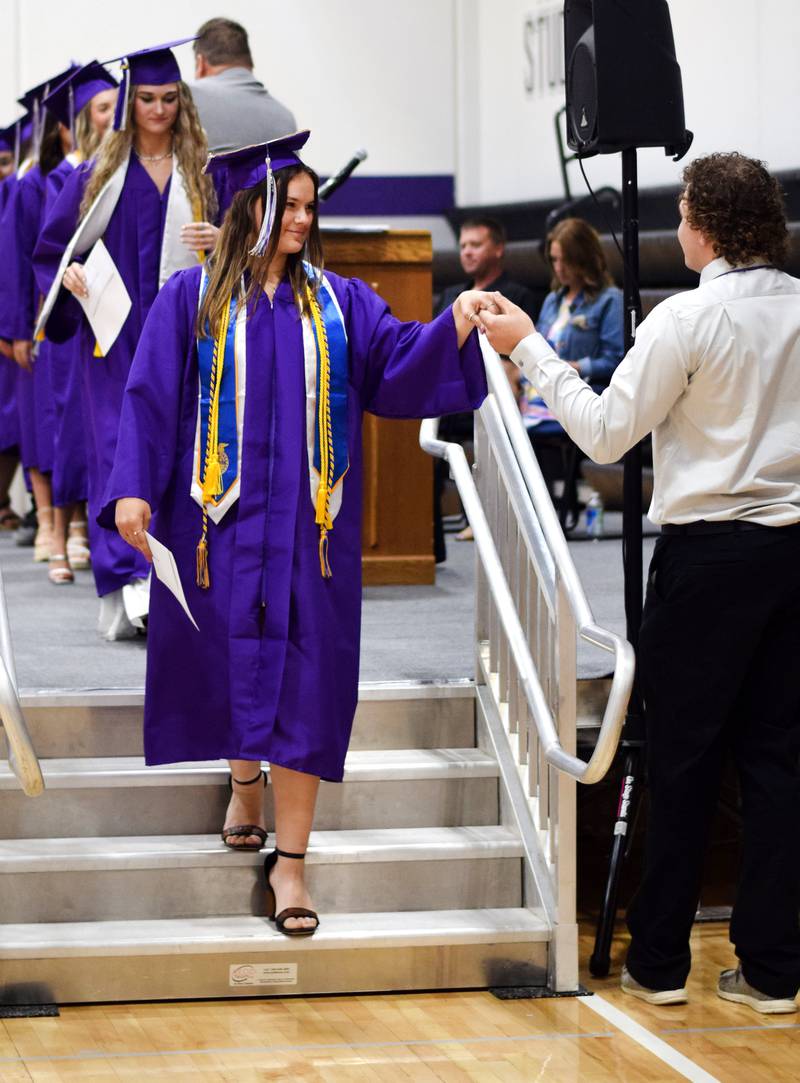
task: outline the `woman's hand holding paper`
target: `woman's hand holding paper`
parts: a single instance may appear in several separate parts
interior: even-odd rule
[[[88,289],[85,272],[81,263],[73,262],[66,270],[62,279],[63,286],[77,297],[88,298]]]
[[[147,560],[152,561],[152,554],[145,533],[149,527],[151,516],[151,507],[145,500],[133,497],[126,497],[118,500],[116,504],[115,521],[118,530],[123,539],[130,545],[141,552]]]

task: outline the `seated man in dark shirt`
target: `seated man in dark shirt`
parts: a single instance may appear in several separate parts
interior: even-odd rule
[[[511,279],[503,269],[503,262],[506,240],[505,228],[497,219],[486,216],[466,219],[460,226],[459,243],[460,262],[468,281],[445,288],[439,298],[434,315],[440,314],[466,289],[478,289],[501,292],[535,320],[540,305],[535,296],[529,289]],[[446,464],[437,459],[434,501],[434,547],[437,562],[442,562],[446,556],[440,509],[441,492],[447,472]],[[473,430],[473,417],[470,413],[449,415],[442,419],[439,432],[442,439],[460,442],[472,440]],[[472,529],[468,526],[456,536],[460,540],[472,540]],[[514,379],[518,382],[518,372],[514,371]]]
[[[458,295],[466,289],[477,289],[501,292],[530,315],[533,320],[539,311],[534,293],[511,279],[503,269],[503,263],[506,240],[505,229],[499,221],[488,216],[467,219],[461,225],[459,239],[460,262],[469,282],[447,287],[440,296],[436,311],[437,315],[451,305]]]

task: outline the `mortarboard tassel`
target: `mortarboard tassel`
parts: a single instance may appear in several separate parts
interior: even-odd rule
[[[126,126],[128,107],[130,78],[129,71],[130,65],[127,58],[123,58],[121,62],[121,78],[116,105],[113,128],[118,131],[124,131]]]
[[[267,169],[267,188],[264,211],[261,228],[256,242],[249,254],[255,256],[262,256],[266,250],[274,223],[276,210],[276,186],[269,156],[265,161]]]

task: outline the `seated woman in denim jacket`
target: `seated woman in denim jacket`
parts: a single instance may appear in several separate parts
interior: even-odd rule
[[[570,362],[596,392],[601,392],[609,383],[613,373],[623,356],[623,298],[621,290],[614,286],[597,233],[586,221],[578,218],[568,218],[559,222],[547,237],[546,252],[553,274],[550,292],[544,300],[536,327],[548,340],[559,357]],[[571,445],[563,429],[550,412],[534,387],[522,377],[520,381],[520,408],[542,471],[552,495],[554,480],[576,473],[576,463],[569,467]],[[574,495],[567,494],[568,500],[574,504]]]
[[[544,300],[536,327],[550,342],[558,356],[570,362],[595,391],[603,391],[623,356],[623,299],[621,290],[614,286],[597,233],[587,222],[578,218],[567,218],[558,223],[547,237],[546,253],[553,272],[550,292]],[[527,427],[551,434],[563,432],[529,383],[523,380],[521,384],[521,408]]]

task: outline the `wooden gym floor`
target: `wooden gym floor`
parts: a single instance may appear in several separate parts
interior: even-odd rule
[[[718,971],[733,961],[723,924],[697,926],[693,935],[694,968],[689,982],[690,1004],[671,1008],[651,1008],[619,993],[616,976],[602,983],[583,977],[599,997],[502,1002],[483,992],[64,1007],[60,1017],[0,1021],[0,1077],[1,1083],[83,1081],[245,1082],[266,1080],[403,1083],[407,1081],[524,1081],[652,1083],[683,1079],[729,1083],[795,1083],[800,1077],[800,1016],[761,1017],[746,1007],[724,1003],[713,994]],[[621,935],[615,944],[613,971],[617,976],[625,945]],[[593,930],[587,926],[582,937],[582,958],[588,958]]]

